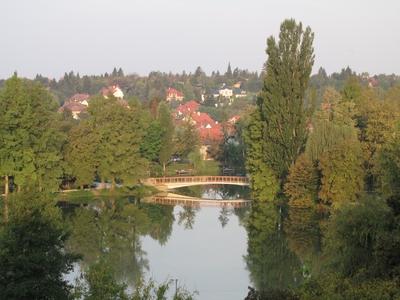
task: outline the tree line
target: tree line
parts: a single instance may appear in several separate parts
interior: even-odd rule
[[[154,169],[160,174],[159,168],[164,169],[173,154],[185,156],[196,150],[199,145],[197,133],[191,124],[185,124],[179,127],[175,127],[168,104],[155,102],[155,106],[143,106],[133,98],[126,104],[111,96],[106,99],[102,96],[92,96],[87,112],[82,115],[80,120],[73,119],[70,112],[59,113],[56,101],[45,87],[37,82],[23,79],[14,76],[8,80],[0,91],[0,112],[2,116],[0,123],[0,172],[6,197],[11,192],[25,192],[31,189],[42,191],[58,191],[60,187],[88,187],[96,180],[103,183],[108,182],[113,189],[118,183],[128,186],[135,186],[140,179],[149,175],[149,170]]]

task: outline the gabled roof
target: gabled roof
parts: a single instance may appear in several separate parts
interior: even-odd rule
[[[179,114],[189,115],[193,113],[193,112],[197,112],[197,111],[199,107],[201,105],[194,100],[192,100],[184,104],[182,104],[177,107],[176,112]]]
[[[183,97],[183,93],[173,88],[169,87],[167,90],[167,96],[172,96]]]
[[[79,93],[77,94],[76,94],[72,96],[68,99],[68,102],[82,102],[86,100],[87,101],[90,97],[90,95],[85,93]]]
[[[198,125],[202,126],[206,126],[209,124],[212,126],[217,123],[206,113],[198,112],[194,112],[196,113],[191,114],[191,119],[196,123],[196,127]]]
[[[104,87],[101,89],[101,93],[104,97],[108,97],[110,94],[116,96],[118,98],[115,94],[116,93],[122,93],[122,92],[118,85],[113,85],[108,87]]]
[[[87,109],[88,108],[84,105],[78,102],[68,102],[70,103],[65,103],[60,109],[61,113],[63,111],[68,110],[72,112],[81,112]]]
[[[209,128],[198,128],[199,136],[201,140],[203,143],[214,142],[218,142],[222,141],[223,137],[223,134],[222,127],[220,124],[216,123],[214,123],[213,127]]]

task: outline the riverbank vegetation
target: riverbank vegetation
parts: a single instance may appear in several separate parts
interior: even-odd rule
[[[197,134],[193,127],[175,128],[169,107],[163,102],[151,110],[135,100],[122,101],[112,97],[94,96],[91,100],[87,113],[79,120],[75,120],[69,112],[57,112],[58,106],[51,94],[40,83],[18,78],[16,75],[6,81],[0,92],[0,112],[2,116],[0,124],[1,139],[0,144],[0,171],[5,194],[12,192],[22,192],[36,186],[39,191],[56,191],[60,188],[88,188],[96,181],[104,186],[108,183],[112,189],[121,184],[130,187],[137,185],[141,179],[151,175],[156,176],[162,175],[173,154],[179,154],[182,159],[187,159],[190,154],[198,152],[199,146]],[[148,170],[153,170],[152,175]]]
[[[321,105],[316,105],[316,94],[310,90],[310,74],[314,59],[311,30],[292,20],[282,22],[279,40],[268,38],[266,70],[263,89],[258,98],[256,107],[249,120],[245,134],[247,165],[255,201],[247,225],[249,237],[247,264],[257,291],[251,289],[247,299],[399,299],[400,295],[400,226],[399,164],[400,90],[396,85],[384,92],[371,86],[363,86],[360,79],[351,75],[342,87],[328,86],[323,89]]]
[[[0,98],[0,175],[4,193],[0,198],[0,222],[0,299],[100,299],[164,299],[171,282],[160,284],[142,280],[148,265],[140,241],[140,234],[150,236],[162,245],[166,243],[171,233],[174,220],[173,207],[151,205],[137,201],[152,192],[140,185],[141,179],[150,176],[169,176],[179,174],[214,175],[235,169],[235,174],[249,174],[254,202],[249,213],[241,218],[248,232],[248,248],[245,260],[253,285],[246,299],[400,299],[400,80],[396,75],[370,77],[365,74],[356,74],[348,68],[328,76],[322,68],[311,77],[314,61],[313,32],[292,20],[282,22],[279,38],[270,37],[267,42],[268,59],[261,74],[230,68],[224,74],[214,73],[208,76],[199,68],[192,74],[151,73],[147,78],[134,75],[125,76],[121,69],[99,76],[81,76],[70,73],[58,82],[37,76],[35,80],[20,79],[16,75],[1,83]],[[186,98],[201,98],[204,91],[209,94],[222,84],[235,85],[240,80],[250,96],[225,109],[217,108],[211,98],[205,100],[202,108],[221,122],[234,112],[242,113],[233,134],[226,133],[221,144],[210,147],[214,161],[203,160],[199,152],[200,144],[196,130],[188,123],[179,127],[172,121],[171,106],[160,100],[166,88],[172,86],[183,91]],[[70,112],[58,112],[60,104],[77,92],[95,93],[111,83],[118,83],[128,92],[126,101],[110,95],[92,96],[87,110],[76,121]],[[192,229],[196,210],[186,206],[179,216],[178,223]],[[64,277],[78,266],[83,278],[73,285]],[[178,288],[173,299],[193,299],[195,295]],[[227,211],[220,215],[221,226],[227,225]],[[58,207],[64,204],[63,200],[70,202],[62,215]],[[58,193],[61,189],[76,190],[68,193]],[[95,189],[99,186],[110,190]]]

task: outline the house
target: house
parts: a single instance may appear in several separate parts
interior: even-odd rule
[[[229,88],[223,87],[225,88],[220,89],[219,92],[219,96],[226,98],[231,98],[233,95],[233,90]]]
[[[233,83],[233,88],[235,88],[240,89],[242,84],[242,83],[240,80],[238,83],[237,81],[234,85]]]
[[[233,89],[233,94],[235,98],[242,98],[247,96],[247,95],[246,91],[242,90],[238,88],[234,88],[236,89]]]
[[[87,106],[78,102],[66,102],[59,110],[59,112],[70,111],[74,119],[79,119],[79,115],[87,110]]]
[[[368,87],[371,88],[377,87],[379,84],[378,77],[376,76],[372,77],[371,76],[368,80]]]
[[[215,142],[221,142],[223,139],[223,132],[221,124],[214,120],[206,113],[198,112],[194,112],[196,113],[191,114],[190,119],[195,126],[199,134],[200,139],[203,144],[209,144]]]
[[[199,103],[194,100],[192,100],[184,104],[179,105],[176,110],[176,117],[179,118],[183,118],[186,116],[190,116],[192,113],[197,111],[200,105]]]
[[[175,110],[175,120],[178,124],[183,121],[184,122],[189,122],[194,125],[199,135],[201,142],[203,145],[222,141],[223,137],[223,132],[221,124],[214,120],[206,113],[198,111],[200,104],[193,100],[181,105]]]
[[[173,88],[168,88],[166,92],[166,100],[167,102],[174,101],[182,101],[184,98],[183,93]]]
[[[107,99],[109,95],[111,95],[118,99],[123,99],[124,95],[122,91],[119,87],[118,85],[114,85],[104,88],[101,89],[101,93],[103,96],[103,97]]]
[[[79,93],[72,96],[67,100],[66,100],[64,104],[59,110],[59,112],[69,111],[71,112],[74,119],[79,119],[79,114],[87,110],[88,105],[89,103],[90,95],[88,94],[79,94]]]
[[[69,98],[66,102],[69,103],[77,103],[84,104],[82,105],[88,106],[90,95],[85,93],[82,94],[78,93]]]

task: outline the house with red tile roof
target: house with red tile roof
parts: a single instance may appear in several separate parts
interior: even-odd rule
[[[78,103],[82,104],[86,106],[88,106],[90,95],[86,93],[77,93],[79,94],[75,94],[69,98],[66,102],[69,103]]]
[[[87,109],[89,102],[90,95],[88,94],[79,94],[79,93],[72,96],[67,100],[66,100],[64,104],[59,110],[59,112],[69,111],[71,112],[74,119],[79,119],[79,114],[87,110]]]
[[[78,102],[66,102],[59,110],[59,112],[70,111],[74,119],[79,119],[79,115],[87,110],[87,106]]]
[[[177,118],[181,118],[185,116],[190,116],[192,113],[197,111],[200,106],[200,104],[194,100],[192,100],[188,102],[180,105],[176,108],[176,116]]]
[[[181,101],[185,98],[184,97],[183,93],[171,87],[167,89],[166,94],[166,100],[167,102],[174,101]]]
[[[220,143],[223,139],[223,129],[220,123],[212,119],[210,115],[206,113],[198,111],[200,105],[196,100],[192,100],[184,104],[179,105],[175,111],[174,115],[176,123],[178,124],[182,122],[189,122],[194,125],[199,134],[200,140],[203,145],[208,145],[212,143]]]
[[[101,89],[101,93],[103,96],[103,97],[107,99],[109,95],[110,96],[111,95],[118,99],[123,99],[124,95],[122,91],[119,87],[118,85],[111,85],[113,86],[106,87]]]

